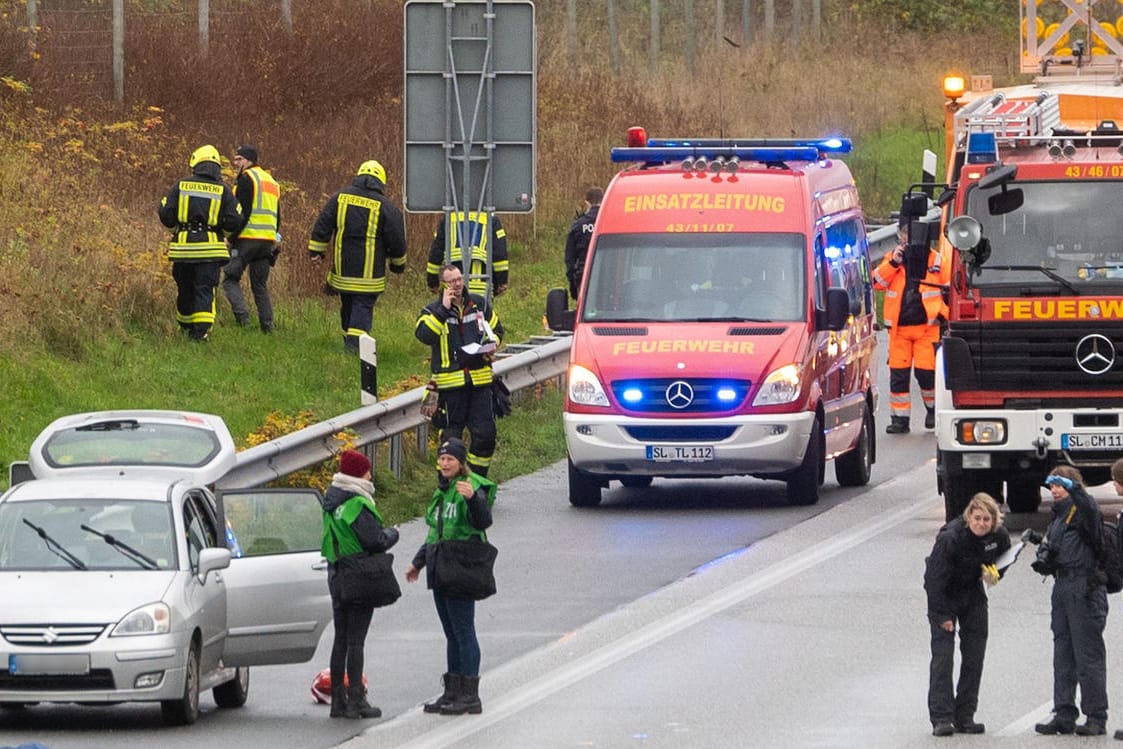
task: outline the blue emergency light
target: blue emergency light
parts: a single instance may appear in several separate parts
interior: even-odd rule
[[[651,139],[646,141],[646,145],[611,149],[612,162],[638,162],[648,164],[657,164],[691,160],[713,161],[718,159],[773,163],[792,161],[815,161],[830,153],[848,153],[853,149],[850,139],[831,137],[818,139]]]
[[[992,132],[975,132],[969,134],[967,143],[966,164],[987,164],[999,162],[996,135]]]

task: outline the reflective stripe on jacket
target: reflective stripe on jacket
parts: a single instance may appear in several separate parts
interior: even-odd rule
[[[169,246],[168,256],[173,261],[182,262],[228,260],[229,254],[224,239],[224,233],[236,232],[242,220],[240,207],[230,189],[218,179],[201,173],[198,166],[193,176],[179,180],[161,202],[158,215],[164,225],[174,230]]]
[[[238,235],[238,239],[249,239],[275,242],[278,228],[279,185],[266,170],[256,165],[243,171],[252,182],[253,196],[252,208],[246,224]],[[237,189],[234,194],[237,198]]]
[[[919,284],[919,290],[929,325],[937,325],[942,317],[948,319],[948,310],[943,291],[950,283],[950,270],[951,264],[941,251],[930,249],[925,277]],[[891,261],[894,251],[890,250],[873,272],[874,288],[885,292],[883,310],[883,320],[887,329],[897,325],[901,309],[901,305],[907,281],[905,263],[893,268]]]
[[[368,175],[358,175],[352,184],[328,200],[315,223],[308,246],[310,253],[324,254],[331,248],[331,265],[327,278],[328,285],[337,291],[360,294],[380,293],[385,290],[387,261],[395,272],[402,272],[406,264],[406,247],[404,219],[399,209],[382,194],[380,181]]]

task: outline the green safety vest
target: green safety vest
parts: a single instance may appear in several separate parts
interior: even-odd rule
[[[373,501],[361,495],[355,495],[341,504],[331,513],[325,512],[323,516],[323,532],[321,550],[324,557],[330,562],[336,562],[339,556],[348,556],[363,552],[364,550],[351,526],[364,508],[369,509],[384,526],[383,520]],[[338,539],[339,551],[337,556],[335,549],[335,539]]]
[[[446,490],[436,489],[426,512],[426,522],[429,527],[426,543],[435,543],[439,540],[464,540],[470,538],[486,539],[486,533],[470,524],[467,501],[455,490],[455,483],[461,479],[457,477]],[[481,486],[486,487],[488,506],[494,505],[496,493],[496,484],[490,480],[471,472],[468,478],[474,490],[478,490]],[[443,534],[438,538],[438,514],[443,506]]]

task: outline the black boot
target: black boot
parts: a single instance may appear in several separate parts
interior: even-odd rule
[[[893,415],[895,416],[891,416],[891,423],[886,428],[886,434],[900,434],[909,433],[910,429],[909,424],[910,420],[908,416],[904,417]]]
[[[934,408],[927,409],[925,418],[924,425],[926,429],[934,429],[936,424],[935,423],[935,415]]]
[[[442,677],[442,681],[444,688],[442,695],[432,702],[425,703],[422,710],[427,713],[440,713],[443,707],[452,703],[459,691],[461,686],[461,675],[452,673],[445,673]]]
[[[378,707],[373,706],[368,703],[362,685],[355,687],[348,687],[347,694],[347,703],[344,714],[344,717],[352,719],[371,719],[381,717],[382,713]]]
[[[478,695],[479,676],[462,676],[460,689],[451,702],[440,709],[440,714],[445,715],[480,714],[482,710],[482,704]]]
[[[347,704],[347,691],[345,687],[341,686],[332,686],[331,693],[331,700],[330,717],[334,718],[345,717],[345,712]]]

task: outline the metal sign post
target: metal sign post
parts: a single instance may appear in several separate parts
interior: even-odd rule
[[[471,281],[471,241],[474,233],[467,214],[526,213],[533,210],[535,200],[536,134],[536,35],[533,3],[523,0],[409,0],[404,8],[405,210],[445,214],[445,261],[450,257],[454,235],[458,244],[466,281]],[[482,275],[491,299],[492,240],[487,237],[487,261]]]

